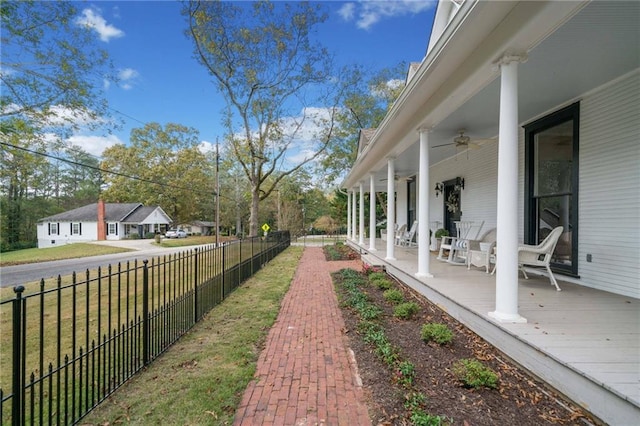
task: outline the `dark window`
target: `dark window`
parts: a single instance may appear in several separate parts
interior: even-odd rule
[[[568,274],[577,275],[578,171],[578,156],[579,104],[577,103],[525,126],[526,169],[525,174],[525,242],[529,244],[537,244],[543,240],[554,227],[563,226],[564,230],[560,238],[552,259],[553,268]]]

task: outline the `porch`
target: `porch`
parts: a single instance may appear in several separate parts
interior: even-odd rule
[[[369,250],[369,242],[366,238],[363,245],[349,239],[346,243],[361,252],[366,263],[384,267],[388,273],[416,290],[530,371],[609,424],[624,425],[636,424],[640,418],[640,300],[601,291],[564,281],[561,275],[555,274],[563,291],[557,292],[546,276],[531,273],[528,281],[519,274],[518,311],[528,322],[519,324],[494,322],[487,314],[495,309],[495,277],[485,273],[483,269],[452,265],[435,259],[436,254],[430,253],[430,272],[434,278],[418,278],[417,248],[395,247],[395,260],[386,260],[386,245],[378,239],[375,252]]]

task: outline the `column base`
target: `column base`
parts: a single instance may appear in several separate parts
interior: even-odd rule
[[[398,260],[394,257],[385,257],[385,260],[388,261],[395,261]]]
[[[423,273],[419,272],[414,275],[418,278],[432,278],[434,277],[433,274],[429,273]]]
[[[496,311],[488,312],[488,316],[501,323],[527,323],[527,319],[523,317],[518,314],[507,314]]]

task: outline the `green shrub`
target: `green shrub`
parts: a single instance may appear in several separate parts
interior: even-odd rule
[[[387,278],[387,277],[386,273],[382,272],[373,272],[369,274],[369,279],[370,281],[374,281],[382,279],[386,280]]]
[[[381,278],[383,279],[379,279],[372,281],[373,283],[376,287],[377,288],[381,290],[387,290],[393,287],[393,283],[387,279],[385,278]]]
[[[419,311],[419,306],[414,302],[406,302],[398,305],[394,308],[394,316],[398,318],[405,319],[409,319]]]
[[[453,372],[457,379],[461,381],[466,387],[478,388],[483,386],[489,388],[496,388],[497,386],[498,377],[496,373],[476,359],[463,359],[456,361],[453,365]]]
[[[426,342],[433,341],[441,345],[447,344],[451,342],[453,338],[453,334],[451,330],[444,324],[436,323],[427,323],[422,326],[421,333],[421,339]]]
[[[386,300],[392,303],[397,304],[401,303],[404,301],[403,292],[397,289],[388,289],[384,291],[383,296]]]

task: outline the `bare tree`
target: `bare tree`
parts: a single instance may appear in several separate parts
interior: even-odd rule
[[[196,58],[209,71],[226,101],[223,122],[228,133],[226,139],[251,186],[250,236],[258,235],[259,202],[269,196],[283,178],[295,172],[317,158],[327,147],[333,137],[341,91],[332,72],[332,61],[326,50],[311,42],[311,30],[327,18],[317,7],[304,3],[273,3],[266,2],[236,3],[213,1],[191,1],[185,5],[184,11],[189,23],[188,35],[194,41]]]

